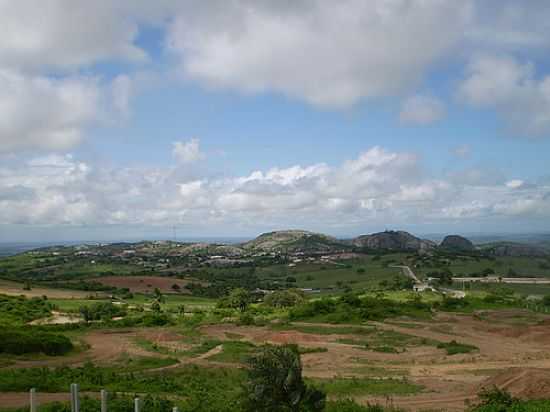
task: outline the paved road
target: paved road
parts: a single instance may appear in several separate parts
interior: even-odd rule
[[[407,266],[398,265],[394,266],[391,267],[394,267],[402,269],[403,273],[407,276],[413,279],[417,284],[422,283],[417,277],[413,271]]]
[[[471,282],[494,283],[498,283],[521,284],[550,284],[550,279],[546,277],[547,278],[499,278],[492,276],[484,278],[482,277],[453,277],[452,280],[456,282]]]

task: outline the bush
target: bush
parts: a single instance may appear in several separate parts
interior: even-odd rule
[[[302,376],[302,368],[299,351],[297,345],[285,345],[283,346],[268,346],[249,360],[248,381],[246,387],[246,410],[271,412],[282,411],[324,411],[326,394],[306,385]]]
[[[450,342],[442,342],[437,345],[437,348],[446,350],[448,355],[452,355],[465,353],[469,353],[478,349],[476,346],[460,343],[454,340]]]
[[[304,294],[301,290],[291,289],[287,290],[276,291],[272,293],[267,295],[264,299],[265,305],[276,308],[280,308],[291,307],[301,303],[304,301]]]
[[[0,329],[0,353],[6,353],[18,355],[32,353],[42,353],[54,356],[61,355],[66,353],[73,349],[73,345],[69,339],[63,335],[33,330],[27,331],[17,328],[11,327],[4,327]]]

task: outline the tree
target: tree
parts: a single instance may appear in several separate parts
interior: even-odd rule
[[[184,316],[185,314],[185,306],[182,304],[181,304],[177,307],[179,315]]]
[[[249,360],[248,380],[246,386],[247,395],[245,405],[247,411],[274,412],[320,411],[324,410],[326,395],[322,391],[306,386],[302,376],[302,366],[297,345],[284,345],[282,346],[267,346]]]
[[[229,300],[229,305],[233,308],[237,308],[244,312],[248,307],[252,300],[251,294],[246,289],[242,288],[236,288],[231,291],[228,298]]]
[[[161,311],[161,307],[158,301],[156,299],[151,305],[151,310],[156,313],[160,313]]]
[[[286,290],[276,291],[270,294],[265,297],[264,302],[267,306],[278,308],[291,307],[303,302],[305,300],[303,291],[295,289],[290,289]]]

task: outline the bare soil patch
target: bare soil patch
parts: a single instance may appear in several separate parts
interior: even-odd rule
[[[178,284],[180,293],[189,293],[185,287],[190,281],[168,277],[154,276],[108,276],[106,277],[94,278],[94,280],[107,286],[122,288],[128,288],[131,292],[146,293],[153,293],[157,287],[162,293],[173,293],[176,291],[171,287]]]
[[[97,294],[94,292],[79,291],[64,289],[59,289],[40,287],[32,287],[31,290],[23,290],[24,285],[21,283],[5,280],[0,280],[0,294],[15,296],[23,295],[30,298],[46,296],[52,299],[85,299],[91,295],[105,295],[103,294]]]

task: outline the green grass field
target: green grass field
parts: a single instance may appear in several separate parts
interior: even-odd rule
[[[455,276],[467,276],[472,273],[480,272],[486,269],[490,269],[494,270],[495,274],[499,276],[507,277],[511,269],[519,276],[527,276],[550,277],[550,265],[547,259],[542,258],[520,257],[499,257],[494,260],[483,258],[476,259],[471,257],[465,257],[456,259],[451,261],[449,268]],[[430,272],[440,269],[424,266],[413,270],[418,275],[423,276]]]
[[[337,264],[331,263],[295,263],[296,266],[291,267],[287,265],[276,265],[258,268],[256,272],[260,278],[266,280],[277,281],[284,284],[288,276],[296,279],[296,286],[302,288],[336,288],[341,282],[355,289],[377,287],[381,281],[390,279],[394,276],[402,276],[401,269],[387,266],[404,260],[405,254],[386,255],[379,260],[373,260],[371,255],[364,258],[342,261]]]

